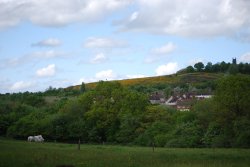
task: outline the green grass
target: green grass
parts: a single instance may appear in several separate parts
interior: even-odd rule
[[[220,166],[227,167],[250,167],[250,149],[192,149],[156,148],[154,152],[148,147],[133,147],[102,145],[81,145],[81,151],[77,150],[77,144],[45,143],[29,143],[25,141],[19,141],[0,139],[0,166],[5,167],[21,166],[30,167],[36,166],[53,167],[61,165],[72,165],[78,167],[164,167],[216,167]]]

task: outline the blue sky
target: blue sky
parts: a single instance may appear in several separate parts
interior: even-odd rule
[[[239,62],[250,63],[250,0],[211,0],[207,1],[193,0],[153,0],[66,0],[0,0],[0,93],[32,91],[43,91],[50,86],[58,88],[101,80],[111,80],[171,74],[189,65],[193,65],[200,61],[204,63],[210,62],[214,64],[221,61],[230,62],[234,56]]]

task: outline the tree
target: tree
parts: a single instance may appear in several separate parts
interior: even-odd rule
[[[86,90],[85,83],[83,81],[80,87],[80,93],[84,93]]]
[[[206,66],[205,67],[205,71],[208,72],[212,72],[212,70],[213,66],[211,62],[208,62]]]
[[[196,121],[191,121],[193,122],[187,122],[179,123],[175,128],[172,133],[172,138],[171,136],[166,144],[166,146],[171,147],[198,147],[201,145],[202,131],[201,127],[198,125]]]
[[[225,63],[223,60],[220,64],[220,71],[223,72],[227,72],[228,68],[229,70],[230,63]]]
[[[192,66],[188,66],[186,69],[186,72],[189,73],[193,73],[195,71],[193,67]]]
[[[142,118],[143,115],[148,105],[148,100],[147,96],[144,95],[137,92],[129,91],[125,91],[123,95],[123,99],[120,103],[120,109],[119,118],[120,122],[119,131],[117,134],[117,140],[122,143],[128,143],[132,142],[135,138],[139,136],[140,132],[140,126]]]
[[[238,67],[236,64],[231,64],[229,67],[228,72],[229,70],[229,73],[234,75],[238,73],[239,72]]]
[[[150,145],[152,142],[155,143],[156,146],[161,146],[161,147],[165,146],[166,142],[167,142],[167,138],[166,134],[171,130],[171,126],[168,124],[162,121],[158,121],[154,122],[146,131],[145,134],[144,134],[148,141],[147,140],[147,145]]]
[[[209,123],[216,119],[215,105],[213,99],[206,99],[199,101],[192,107],[192,111],[196,114],[198,123],[202,126],[203,129],[207,129],[209,125]]]
[[[243,63],[239,63],[241,64],[238,64],[238,68],[239,72],[245,74],[246,73],[246,69],[244,64]]]
[[[64,113],[62,114],[61,113],[54,115],[54,116],[51,122],[51,123],[53,127],[54,132],[53,133],[54,136],[52,137],[56,140],[67,140],[69,136],[67,129],[67,127],[70,121],[69,117],[65,114]]]
[[[230,76],[222,78],[219,82],[216,89],[215,98],[216,101],[221,110],[223,110],[234,113],[236,116],[247,115],[245,114],[250,115],[249,111],[250,105],[249,100],[250,102],[250,77],[248,76],[240,75],[236,75],[234,76]]]
[[[210,147],[229,147],[229,145],[230,145],[228,141],[229,141],[230,137],[229,137],[223,132],[224,130],[221,125],[217,122],[211,122],[208,127],[206,132],[202,140],[205,145],[205,146]]]
[[[85,123],[82,119],[74,119],[76,120],[67,126],[68,128],[69,135],[70,139],[76,140],[80,139],[86,142],[87,140],[87,132],[86,128]]]
[[[220,65],[221,64],[217,63],[213,65],[212,68],[212,72],[216,72],[215,73],[220,71]]]
[[[169,86],[167,86],[163,91],[166,98],[169,98],[170,97],[172,92],[172,88]]]
[[[33,109],[29,114],[21,118],[8,128],[8,133],[7,131],[8,136],[16,138],[25,138],[30,135],[37,134],[41,134],[40,124],[39,122],[46,117],[47,113],[46,114],[43,110]]]
[[[199,62],[194,65],[194,67],[198,70],[196,71],[201,72],[203,70],[204,66],[205,65],[201,62]]]
[[[200,106],[196,105],[194,109],[197,110],[203,110],[201,111],[195,111],[197,112],[200,125],[202,125],[202,129],[206,129],[206,132],[203,138],[203,141],[206,146],[213,147],[230,147],[234,146],[241,147],[250,147],[250,131],[246,129],[248,129],[250,125],[250,114],[249,110],[250,106],[249,102],[250,100],[250,77],[245,75],[230,75],[223,78],[218,81],[216,89],[214,98],[208,103],[211,103],[210,106]]]

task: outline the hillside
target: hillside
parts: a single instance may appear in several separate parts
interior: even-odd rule
[[[155,77],[133,80],[125,80],[117,82],[97,82],[95,89],[86,91],[81,87],[85,92],[60,89],[56,90],[52,89],[44,93],[28,93],[8,94],[0,96],[0,136],[5,136],[17,139],[27,139],[27,136],[39,134],[43,135],[46,141],[55,141],[71,142],[80,140],[86,143],[112,143],[116,144],[150,146],[154,143],[158,147],[198,147],[235,147],[250,148],[250,123],[250,115],[249,111],[250,105],[250,76],[241,74],[235,75],[231,75],[199,73],[187,74]],[[162,96],[178,96],[178,101],[167,101],[172,104],[176,103],[176,109],[165,105],[155,105],[158,101],[162,102]],[[213,98],[194,102],[186,97],[190,97],[194,93],[204,95],[213,95]],[[154,99],[154,95],[160,97]],[[181,93],[187,93],[185,96]]]
[[[225,74],[219,73],[211,73],[202,72],[198,73],[193,73],[179,74],[175,74],[163,76],[148,77],[142,78],[130,79],[120,80],[116,80],[123,86],[127,86],[142,85],[147,86],[161,84],[168,84],[179,85],[188,83],[193,85],[197,85],[211,81],[214,81],[222,77]],[[91,89],[95,87],[97,83],[98,82],[93,82],[95,83],[86,83],[86,87],[87,89]],[[65,89],[67,89],[71,90],[71,89],[75,90],[79,90],[80,89],[80,85],[75,85],[77,86],[72,86]]]

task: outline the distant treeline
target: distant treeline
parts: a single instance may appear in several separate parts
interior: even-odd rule
[[[46,96],[42,93],[25,93],[0,95],[0,135],[20,139],[26,139],[31,135],[43,135],[46,141],[54,141],[77,142],[79,138],[83,143],[108,143],[127,144],[149,146],[154,145],[162,147],[239,147],[250,148],[250,77],[247,75],[238,74],[236,75],[226,75],[217,82],[215,88],[214,97],[211,99],[199,101],[192,107],[191,111],[181,112],[174,109],[159,105],[152,105],[149,103],[148,96],[140,91],[124,87],[117,82],[99,82],[95,88],[91,90],[85,90],[83,83],[76,97],[67,96],[52,100],[47,98],[55,98],[52,96]]]
[[[237,64],[235,59],[234,58],[232,63],[227,63],[223,61],[220,63],[213,64],[210,62],[209,62],[205,65],[201,62],[196,63],[194,66],[189,66],[184,69],[181,70],[177,73],[184,73],[201,72],[218,73],[227,73],[234,74],[238,73],[245,74],[250,74],[250,64],[248,63],[241,63]]]

